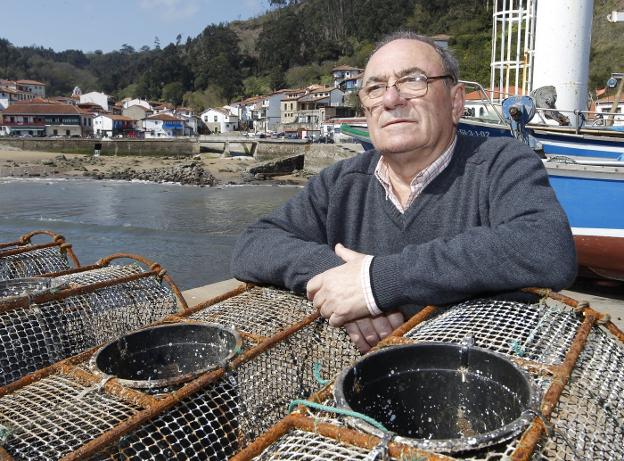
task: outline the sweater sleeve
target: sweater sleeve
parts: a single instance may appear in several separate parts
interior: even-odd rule
[[[407,246],[399,253],[375,257],[371,265],[371,282],[374,296],[380,309],[385,311],[406,303],[424,305],[456,302],[480,294],[514,290],[532,286],[563,289],[572,283],[576,274],[576,255],[568,220],[549,184],[547,172],[536,155],[523,146],[509,144],[504,149],[491,153],[497,157],[490,162],[484,184],[488,184],[484,194],[488,203],[489,224],[477,227],[472,227],[451,238],[439,238],[420,244]]]
[[[303,190],[291,199],[283,206],[246,229],[239,238],[234,248],[231,266],[232,274],[239,280],[283,286],[296,292],[304,293],[308,281],[314,276],[344,263],[328,244],[326,225],[328,205],[331,193],[331,185],[337,175],[337,168],[331,168],[312,178]]]

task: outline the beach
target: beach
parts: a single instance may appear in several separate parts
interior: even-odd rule
[[[305,176],[297,174],[270,176],[248,174],[247,169],[260,165],[253,157],[247,156],[224,157],[216,153],[205,153],[189,156],[102,156],[95,157],[91,155],[30,151],[23,150],[9,146],[0,146],[0,177],[46,177],[133,180],[142,180],[159,183],[166,182],[173,182],[192,185],[207,186],[264,183],[291,185],[300,185],[306,182]]]

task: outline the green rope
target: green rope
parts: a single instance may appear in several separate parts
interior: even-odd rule
[[[12,430],[8,427],[0,424],[0,446],[4,445],[8,440],[12,433]]]
[[[316,361],[313,365],[313,369],[312,369],[315,380],[321,385],[325,385],[329,383],[331,381],[322,378],[320,373],[321,369],[321,363]]]
[[[288,412],[291,413],[294,407],[300,405],[319,410],[356,418],[360,419],[380,430],[384,432],[391,432],[384,427],[381,423],[370,417],[361,413],[350,410],[338,408],[313,402],[305,400],[292,400],[289,405]]]

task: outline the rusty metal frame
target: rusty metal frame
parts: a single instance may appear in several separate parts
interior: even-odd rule
[[[141,263],[148,267],[149,271],[97,282],[74,288],[64,288],[54,291],[47,292],[37,295],[16,297],[0,300],[0,312],[16,309],[24,309],[35,303],[39,304],[78,295],[90,293],[104,288],[145,278],[155,277],[166,282],[174,293],[182,310],[186,311],[189,307],[181,292],[173,280],[159,264],[141,256],[128,253],[117,253],[101,259],[93,265],[84,266],[53,273],[43,274],[42,277],[54,277],[84,272],[106,267],[113,261],[117,259],[131,259]]]
[[[562,365],[547,365],[530,360],[514,357],[512,360],[533,373],[552,377],[552,382],[541,401],[541,417],[536,417],[522,435],[511,457],[512,461],[529,461],[546,429],[543,419],[548,420],[557,404],[562,393],[586,344],[590,332],[597,323],[604,322],[606,329],[624,343],[624,334],[609,320],[607,316],[592,309],[587,302],[577,301],[562,294],[539,288],[528,288],[523,291],[537,295],[542,298],[550,298],[566,305],[584,317],[567,352]],[[371,449],[381,442],[379,438],[359,432],[327,422],[321,422],[316,419],[304,415],[313,415],[307,407],[299,406],[295,411],[279,422],[234,456],[230,461],[248,461],[259,455],[267,448],[292,429],[301,429],[366,449]],[[404,337],[407,332],[430,317],[437,309],[433,306],[428,306],[378,344],[373,350],[394,345],[411,344],[415,341]],[[398,458],[404,454],[431,460],[453,459],[423,450],[409,451],[401,451],[414,448],[391,442],[389,446],[391,456]],[[332,397],[333,382],[308,398],[311,402],[322,403]],[[359,436],[351,439],[354,432]]]
[[[73,251],[71,244],[66,242],[64,236],[55,233],[51,231],[43,230],[35,230],[21,236],[17,241],[0,243],[0,258],[29,252],[35,250],[59,246],[61,253],[66,253],[71,260],[75,267],[81,267],[78,259]],[[48,235],[52,240],[52,242],[43,244],[30,245],[32,237],[37,235]]]

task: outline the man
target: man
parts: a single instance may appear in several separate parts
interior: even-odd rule
[[[542,286],[558,290],[572,283],[576,270],[576,258],[569,224],[548,182],[547,174],[537,155],[514,139],[476,139],[457,135],[457,125],[463,111],[464,89],[458,82],[457,63],[449,52],[424,37],[403,33],[384,40],[369,59],[359,94],[375,149],[326,168],[282,208],[248,228],[239,239],[233,255],[232,271],[238,279],[284,286],[307,295],[332,326],[343,326],[363,353],[404,321],[404,316],[425,305],[454,303],[475,296],[507,292],[530,286]]]

